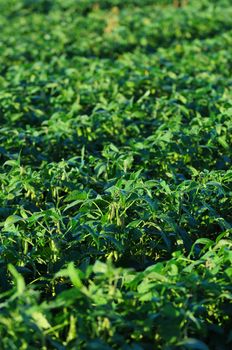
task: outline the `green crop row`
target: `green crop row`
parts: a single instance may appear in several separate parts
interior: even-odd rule
[[[85,350],[149,350],[153,349],[176,350],[229,350],[232,344],[231,317],[231,295],[232,169],[232,74],[232,4],[230,0],[175,1],[131,0],[51,0],[0,0],[0,231],[0,349]]]

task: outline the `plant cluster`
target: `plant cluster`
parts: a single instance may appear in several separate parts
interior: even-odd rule
[[[23,350],[49,349],[62,350],[152,350],[226,350],[232,347],[231,317],[232,313],[232,252],[232,170],[231,166],[232,152],[232,8],[230,0],[190,0],[185,2],[144,0],[10,0],[0,0],[0,165],[0,349]]]

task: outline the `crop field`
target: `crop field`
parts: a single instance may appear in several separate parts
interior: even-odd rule
[[[232,166],[232,0],[192,0],[186,1],[124,0],[0,0],[0,281],[0,350],[232,350]]]

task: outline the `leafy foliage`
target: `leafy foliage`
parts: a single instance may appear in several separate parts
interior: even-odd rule
[[[231,76],[232,8],[230,0],[210,1],[171,1],[105,0],[99,1],[51,0],[0,0],[0,112],[1,120],[0,143],[0,230],[0,349],[102,349],[144,350],[152,348],[170,350],[183,349],[222,350],[231,349],[231,294],[232,168],[232,109]]]

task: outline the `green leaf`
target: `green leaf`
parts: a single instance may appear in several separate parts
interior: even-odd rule
[[[209,350],[208,346],[206,344],[199,340],[193,338],[189,338],[183,341],[178,343],[179,346],[183,346],[187,349],[202,350]]]
[[[84,191],[75,190],[73,191],[65,198],[64,202],[68,202],[75,201],[75,203],[79,203],[85,201],[88,197],[88,193]]]
[[[8,264],[8,269],[10,273],[11,273],[14,278],[16,282],[17,289],[17,293],[18,295],[22,295],[25,289],[25,283],[23,277],[22,278],[21,273],[20,275],[12,264]]]
[[[20,221],[24,221],[25,220],[21,217],[17,215],[13,215],[9,216],[5,221],[4,226],[6,228]]]
[[[81,271],[75,268],[74,263],[72,262],[70,263],[69,264],[67,270],[69,276],[71,280],[71,281],[76,288],[80,289],[83,285],[81,281],[80,276]]]
[[[228,149],[229,147],[229,145],[226,140],[225,136],[220,136],[219,138],[218,136],[218,141],[223,148]]]
[[[32,316],[35,322],[38,326],[39,328],[43,329],[47,329],[51,327],[50,323],[48,321],[45,316],[45,315],[42,314],[42,312],[36,311],[35,310],[32,314]]]

